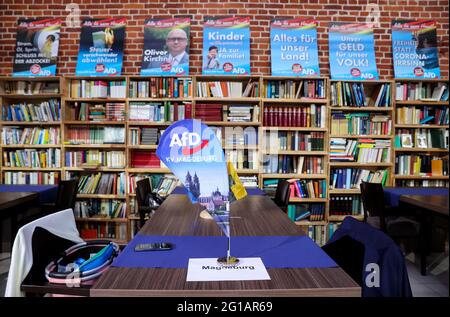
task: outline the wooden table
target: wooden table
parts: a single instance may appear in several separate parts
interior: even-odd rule
[[[430,239],[432,232],[431,223],[433,217],[446,217],[448,221],[449,211],[449,197],[441,195],[402,195],[400,198],[400,202],[402,206],[406,206],[410,208],[414,208],[418,214],[421,225],[420,236],[419,238],[421,258],[420,263],[422,275],[426,275],[426,265],[427,245]]]
[[[91,290],[91,296],[361,296],[361,288],[340,267],[326,268],[293,268],[283,269],[267,268],[271,281],[233,281],[211,282],[186,282],[187,269],[161,268],[126,268],[112,267],[104,273]],[[287,217],[267,196],[249,196],[231,204],[231,235],[249,236],[288,235],[304,235],[303,231],[291,221]],[[204,219],[199,217],[201,209],[199,205],[192,205],[186,195],[170,195],[153,216],[144,226],[139,233],[147,235],[211,236],[223,235],[221,231],[213,220]]]
[[[11,218],[11,246],[14,239],[14,234],[16,229],[16,224],[17,216],[22,212],[26,211],[27,208],[24,205],[36,203],[37,206],[38,202],[39,194],[32,192],[0,192],[0,239],[2,239],[2,222],[4,219]],[[0,252],[2,248],[2,243],[0,243]]]

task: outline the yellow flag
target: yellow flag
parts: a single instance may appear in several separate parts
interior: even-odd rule
[[[230,161],[227,161],[227,168],[228,170],[230,187],[236,199],[239,200],[246,197],[247,193],[245,188],[242,184],[233,165]]]

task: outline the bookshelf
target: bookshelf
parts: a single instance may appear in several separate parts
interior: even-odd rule
[[[61,176],[62,167],[61,160],[61,132],[62,128],[61,115],[61,103],[64,95],[63,78],[55,76],[50,77],[0,77],[0,99],[2,110],[0,126],[2,136],[0,154],[0,182],[4,184],[57,184]]]
[[[394,105],[394,82],[389,80],[365,81],[340,81],[330,80],[330,101],[328,126],[330,130],[330,143],[329,200],[328,235],[332,233],[346,217],[350,216],[363,221],[363,213],[359,185],[362,180],[382,183],[386,185],[392,185],[393,163],[393,152],[392,147],[393,143]]]
[[[448,186],[448,146],[438,143],[446,140],[448,129],[448,101],[432,101],[434,88],[442,84],[449,84],[447,80],[413,80],[407,79],[368,81],[334,81],[324,77],[217,76],[148,77],[131,75],[116,77],[80,77],[74,76],[35,78],[0,77],[0,98],[2,103],[0,173],[2,183],[12,182],[14,174],[16,181],[25,181],[24,173],[35,173],[33,181],[44,183],[77,176],[85,179],[86,190],[77,195],[77,203],[91,213],[76,212],[76,221],[87,238],[97,238],[96,232],[120,242],[130,241],[138,227],[135,187],[138,180],[149,177],[155,187],[163,175],[172,173],[154,155],[162,132],[173,122],[186,118],[200,119],[213,129],[221,141],[227,158],[232,161],[238,174],[245,186],[257,186],[273,193],[278,179],[285,179],[291,182],[293,194],[290,201],[289,217],[320,244],[325,243],[332,233],[348,215],[362,220],[358,180],[371,179],[395,186]],[[6,110],[14,105],[40,105],[51,100],[60,108],[58,120],[13,120]],[[32,166],[11,164],[12,153],[48,153],[46,157],[55,157],[59,150],[59,164]],[[414,161],[419,172],[399,173],[399,160],[405,165],[406,157],[422,158]],[[426,94],[423,98],[403,98],[405,88],[407,93],[420,82]],[[352,171],[348,187],[346,175],[340,186],[332,186],[338,170]],[[20,139],[24,132],[31,134],[42,133],[48,141]],[[113,182],[108,191],[97,191],[103,177],[103,183]],[[437,170],[442,169],[442,173],[429,171],[432,161],[443,161],[432,165]],[[418,140],[427,140],[427,147],[416,147]],[[380,154],[360,154],[377,148]],[[437,117],[421,123],[425,115]],[[402,133],[404,142],[410,140],[411,146],[402,146]],[[426,172],[419,171],[421,166],[428,166]],[[345,153],[353,147],[354,153]],[[397,98],[401,90],[402,98]]]
[[[395,101],[395,110],[396,118],[394,126],[395,130],[395,141],[394,152],[395,164],[394,185],[401,186],[448,187],[449,183],[448,168],[448,135],[449,113],[448,90],[449,85],[448,80],[440,79],[427,80],[409,79],[395,79],[396,96]]]
[[[260,186],[269,192],[274,193],[278,179],[285,179],[290,182],[291,190],[291,195],[287,212],[290,219],[302,228],[321,245],[326,242],[325,228],[328,215],[328,132],[327,125],[328,87],[328,79],[323,77],[285,77],[261,76],[262,89],[261,100],[262,125],[260,136],[261,181]]]
[[[128,104],[127,96],[128,78],[124,76],[114,77],[90,77],[68,76],[65,82],[66,99],[64,98],[62,139],[64,180],[76,177],[80,179],[76,203],[74,212],[81,235],[87,239],[107,238],[120,242],[129,241],[128,228],[128,199],[126,195],[126,177],[128,162],[126,151],[126,140]]]

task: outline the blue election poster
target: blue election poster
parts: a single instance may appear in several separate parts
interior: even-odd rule
[[[271,23],[270,35],[271,43],[271,72],[273,76],[320,76],[317,42],[317,22],[312,19],[296,18],[298,19],[274,19]]]
[[[379,77],[376,64],[374,45],[373,24],[332,22],[329,25],[329,60],[331,76],[332,80],[377,80]]]
[[[80,43],[76,69],[76,76],[117,76],[121,74],[125,36],[126,18],[108,18],[106,19],[88,19],[83,21],[81,30]]]
[[[15,53],[13,65],[13,76],[54,76],[56,73],[57,60],[60,35],[61,19],[19,19],[17,32]]]
[[[250,32],[249,28],[250,22],[250,17],[223,17],[219,18],[209,17],[205,19],[203,30],[203,51],[202,74],[207,75],[250,75]]]
[[[221,143],[212,129],[198,120],[190,119],[177,121],[166,129],[161,137],[156,153],[159,158],[183,184],[188,191],[188,195],[193,203],[201,203],[206,209],[216,221],[226,235],[229,236],[229,203],[230,190],[227,166]]]
[[[392,23],[392,46],[394,70],[395,78],[419,78],[433,79],[440,78],[440,72],[437,42],[436,21],[426,20],[409,21],[401,20],[394,20]]]
[[[168,19],[150,19],[146,20],[144,28],[144,45],[141,69],[141,75],[146,76],[180,76],[189,74],[189,48],[190,18],[170,18]]]

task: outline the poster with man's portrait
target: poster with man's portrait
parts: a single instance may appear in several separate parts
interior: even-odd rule
[[[418,78],[435,79],[440,78],[440,72],[437,40],[436,21],[426,20],[392,20],[392,46],[394,70],[395,78]]]
[[[48,18],[44,19],[19,19],[16,41],[16,47],[13,66],[13,76],[54,76],[56,73],[56,65],[57,61],[60,35],[61,19]]]
[[[189,74],[189,52],[190,18],[171,18],[169,19],[149,19],[145,21],[144,30],[144,46],[142,58],[141,70],[140,74],[144,76],[181,76]]]

